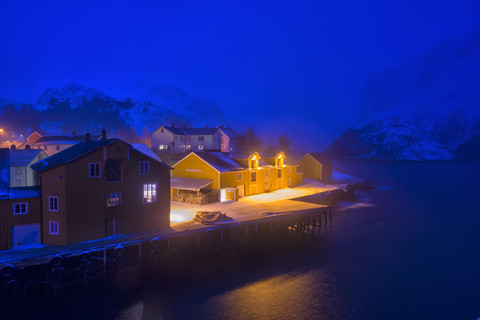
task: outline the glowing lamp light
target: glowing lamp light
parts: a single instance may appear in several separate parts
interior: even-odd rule
[[[255,160],[256,159],[256,155],[255,154],[252,158],[252,160]]]

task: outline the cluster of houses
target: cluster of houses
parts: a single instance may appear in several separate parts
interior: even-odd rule
[[[295,162],[280,151],[276,154],[237,154],[237,136],[231,128],[180,128],[163,126],[152,133],[151,148],[144,144],[127,143],[117,138],[108,139],[104,130],[101,135],[43,136],[35,131],[22,147],[0,148],[0,250],[39,242],[54,245],[63,245],[118,235],[170,228],[170,201],[202,204],[219,201],[234,201],[246,196],[277,190],[301,184],[304,177],[326,181],[332,174],[331,163],[320,154],[310,152]]]

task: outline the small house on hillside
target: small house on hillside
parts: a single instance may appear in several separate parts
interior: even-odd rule
[[[36,178],[30,166],[31,165],[47,157],[47,154],[43,150],[39,149],[9,149],[10,173],[10,187],[23,187],[36,186],[37,184]]]
[[[235,132],[230,127],[226,128],[209,128],[208,126],[204,128],[178,128],[174,126],[162,126],[152,133],[151,141],[152,149],[158,153],[182,153],[212,151],[222,151],[227,152],[234,151],[237,139]]]
[[[41,177],[42,199],[42,231],[44,243],[62,245],[101,238],[108,236],[168,228],[170,223],[170,167],[148,154],[119,139],[103,139],[97,140],[86,140],[32,165],[32,169]]]
[[[332,164],[327,157],[320,153],[306,153],[297,163],[299,168],[303,173],[305,178],[309,178],[316,179],[321,181],[326,182],[332,177]]]
[[[72,134],[73,135],[58,135],[42,136],[36,131],[26,139],[30,145],[32,149],[41,149],[45,151],[47,155],[51,156],[85,140],[85,136]],[[99,140],[103,136],[97,135],[91,135],[90,138],[92,140]]]

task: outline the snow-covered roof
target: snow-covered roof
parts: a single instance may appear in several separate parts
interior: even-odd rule
[[[38,145],[48,145],[52,144],[63,145],[75,144],[80,142],[85,141],[85,135],[77,135],[73,136],[63,135],[60,135],[56,136],[43,136],[33,144]],[[102,137],[99,135],[91,135],[90,138],[92,140],[98,140]]]
[[[158,161],[162,161],[161,160],[146,144],[140,143],[131,143],[132,147],[138,151]]]
[[[39,149],[17,149],[13,150],[9,150],[10,163],[10,167],[24,167],[29,165],[38,154],[44,152],[43,150]]]
[[[178,177],[171,177],[170,180],[170,187],[184,190],[188,190],[197,191],[210,184],[213,183],[213,180],[205,179],[184,178]]]
[[[198,153],[194,153],[217,170],[221,172],[225,172],[234,171],[244,170],[244,168],[237,162],[223,153],[219,152],[202,152]]]

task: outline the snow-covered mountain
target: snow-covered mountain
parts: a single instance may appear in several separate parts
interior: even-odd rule
[[[345,158],[377,160],[410,161],[441,160],[451,160],[453,157],[444,145],[437,143],[430,139],[426,133],[409,123],[399,119],[391,119],[379,120],[367,125],[348,130],[332,143],[327,152],[329,156]]]
[[[10,101],[0,105],[0,125],[7,126],[27,134],[36,129],[48,134],[68,134],[74,132],[99,132],[105,127],[109,135],[133,139],[147,136],[161,125],[194,126],[215,126],[225,124],[225,119],[219,108],[211,103],[190,97],[182,91],[171,87],[163,91],[161,86],[153,86],[156,95],[151,95],[151,101],[147,96],[135,95],[138,99],[129,97],[125,90],[123,95],[112,96],[99,90],[75,84],[70,84],[60,87],[47,89],[40,97],[37,103],[33,105],[25,104],[16,104]],[[167,92],[176,92],[169,96]]]
[[[365,88],[361,105],[365,115],[364,123],[372,123],[362,128],[366,130],[363,135],[370,135],[372,128],[378,128],[379,133],[387,131],[388,121],[380,125],[377,120],[392,117],[399,117],[408,123],[412,131],[423,132],[424,141],[420,144],[427,148],[423,154],[418,160],[436,160],[429,156],[431,149],[431,141],[444,146],[450,153],[458,157],[475,158],[479,145],[472,142],[480,140],[480,32],[466,37],[451,39],[442,43],[433,50],[427,51],[418,59],[393,70],[379,74],[372,78]],[[402,134],[393,126],[389,130],[390,135],[399,134],[398,138],[385,141],[385,143],[393,142],[392,149],[396,148],[394,142],[402,138]],[[342,138],[334,142],[335,149],[339,149],[342,142]],[[438,160],[446,160],[440,151]],[[410,158],[409,154],[393,158]],[[362,156],[368,158],[368,153]],[[357,132],[359,128],[352,130]],[[388,158],[388,152],[384,156]],[[421,134],[418,138],[423,139]]]

